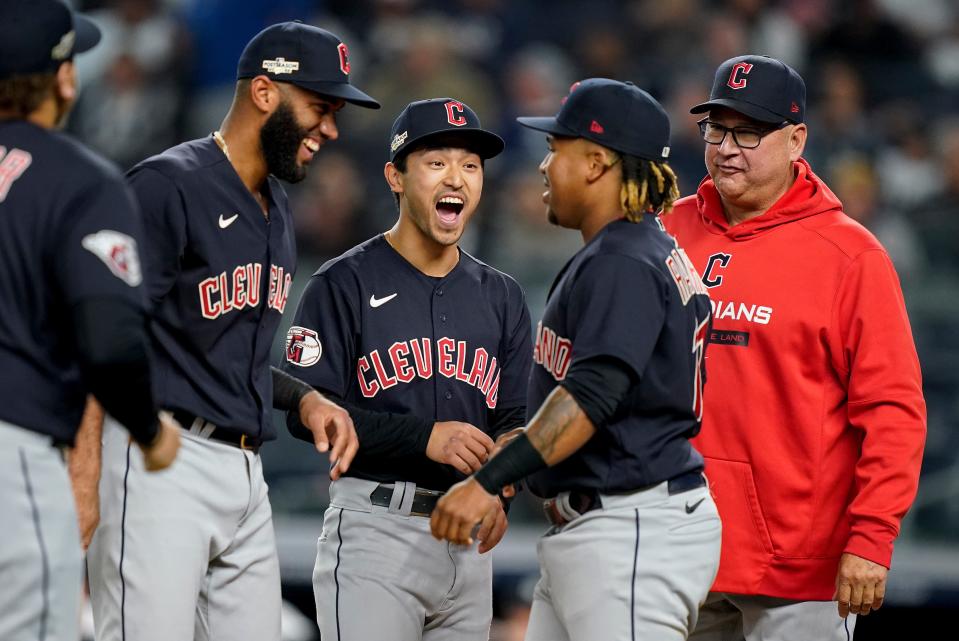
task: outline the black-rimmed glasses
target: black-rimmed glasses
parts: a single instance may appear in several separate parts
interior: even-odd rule
[[[716,145],[722,144],[728,132],[732,132],[733,138],[737,146],[744,149],[752,149],[758,147],[763,137],[773,132],[784,128],[792,123],[784,121],[777,125],[765,128],[746,126],[728,127],[704,118],[698,122],[702,137],[706,143]]]

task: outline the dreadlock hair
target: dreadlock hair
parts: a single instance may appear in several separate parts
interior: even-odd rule
[[[24,118],[36,110],[49,94],[53,87],[56,80],[55,74],[49,73],[15,75],[0,80],[0,112],[6,112],[18,118]]]
[[[620,195],[621,203],[627,220],[634,223],[641,223],[644,213],[653,213],[661,211],[666,214],[671,211],[674,203],[680,196],[677,176],[669,165],[664,161],[653,161],[626,154],[621,154],[612,162],[622,161],[622,183]]]

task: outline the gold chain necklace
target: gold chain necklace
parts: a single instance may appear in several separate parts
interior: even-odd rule
[[[214,140],[218,146],[223,152],[229,161],[230,158],[227,144],[219,130],[213,132],[213,136]]]

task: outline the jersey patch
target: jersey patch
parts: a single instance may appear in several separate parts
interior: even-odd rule
[[[125,234],[112,230],[105,229],[86,236],[81,241],[82,246],[100,259],[109,269],[116,276],[132,287],[140,286],[142,279],[142,273],[136,243],[133,238]]]
[[[308,367],[318,363],[322,355],[322,345],[316,331],[300,326],[291,326],[287,332],[286,343],[286,357],[287,361],[300,367]]]

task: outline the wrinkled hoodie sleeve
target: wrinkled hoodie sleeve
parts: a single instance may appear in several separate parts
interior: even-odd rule
[[[882,249],[872,249],[861,253],[852,261],[842,279],[834,306],[830,343],[835,367],[848,382],[847,403],[849,424],[862,433],[861,454],[856,465],[856,494],[849,507],[851,533],[844,551],[889,567],[895,538],[899,532],[901,521],[916,495],[926,431],[926,408],[922,393],[920,368],[898,278],[888,255]]]

